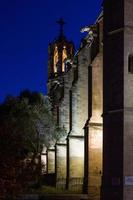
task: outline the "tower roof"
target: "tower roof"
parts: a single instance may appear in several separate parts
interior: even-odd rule
[[[64,25],[66,24],[63,19],[64,18],[60,18],[57,22],[58,25],[59,23],[59,34],[49,45],[49,77],[50,79],[58,76],[59,77],[60,77],[65,73],[66,69],[65,60],[68,59],[72,59],[74,55],[74,45],[72,41],[67,40],[67,39],[64,34],[63,29]]]

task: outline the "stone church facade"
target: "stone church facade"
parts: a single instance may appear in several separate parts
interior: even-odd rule
[[[66,136],[62,138],[57,144],[56,142],[54,149],[48,149],[47,153],[49,156],[51,151],[51,159],[49,158],[47,164],[49,169],[46,171],[49,173],[55,173],[55,180],[57,189],[67,189],[71,192],[90,193],[88,194],[96,199],[100,199],[100,193],[102,170],[102,116],[102,69],[103,65],[102,62],[103,46],[102,41],[103,19],[102,12],[96,21],[97,22],[89,27],[82,28],[82,31],[87,31],[86,37],[83,39],[77,52],[74,55],[74,46],[72,42],[68,41],[61,30],[59,35],[49,46],[49,63],[48,94],[51,98],[53,103],[53,114],[59,126],[65,128],[66,132]],[[64,48],[66,54],[63,61],[64,52]],[[53,162],[49,161],[54,158]]]
[[[132,113],[133,107],[133,53],[132,49],[133,45],[133,33],[132,29],[133,21],[133,2],[130,0],[112,0],[110,1],[104,1],[103,5],[104,15],[104,24],[103,21],[103,11],[99,16],[94,24],[83,28],[82,32],[87,31],[86,37],[82,41],[80,47],[76,53],[74,53],[74,44],[66,39],[63,32],[63,19],[60,20],[61,27],[59,36],[49,45],[48,94],[53,102],[53,114],[58,125],[64,128],[66,133],[65,136],[46,152],[47,162],[47,174],[54,174],[56,189],[68,189],[70,193],[75,192],[84,193],[88,194],[90,200],[131,200],[133,197],[133,147],[132,143],[133,139],[132,128],[133,117]]]

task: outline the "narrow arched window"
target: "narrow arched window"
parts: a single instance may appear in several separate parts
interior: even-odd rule
[[[53,57],[54,61],[54,73],[57,73],[57,68],[58,58],[59,60],[58,55],[58,48],[59,47],[55,46],[54,53],[54,59]]]
[[[66,71],[65,70],[65,60],[67,57],[67,53],[66,46],[63,47],[62,58],[62,72]]]
[[[128,58],[128,71],[129,73],[133,73],[133,54],[130,54]]]

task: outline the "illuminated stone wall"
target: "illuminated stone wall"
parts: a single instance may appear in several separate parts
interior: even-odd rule
[[[66,160],[67,154],[67,148],[66,144],[56,144],[56,186],[58,190],[58,188],[61,189],[65,189],[66,185],[66,181],[67,169],[66,165],[67,159]]]
[[[55,173],[55,150],[53,149],[48,149],[47,152],[47,172],[48,174]]]
[[[82,193],[83,186],[84,170],[84,137],[80,136],[70,136],[69,139],[69,178],[68,189],[71,191],[76,191]]]
[[[90,49],[85,46],[85,47],[81,48],[77,54],[77,65],[75,70],[77,70],[77,77],[74,79],[71,90],[72,92],[72,129],[68,138],[68,153],[69,157],[68,168],[69,169],[68,176],[68,186],[69,190],[74,190],[78,192],[81,192],[83,188],[84,170],[84,159],[85,155],[84,148],[84,129],[83,129],[88,118],[88,68],[90,60],[89,55],[90,55],[89,51]]]
[[[88,118],[88,67],[90,63],[90,57],[89,59],[90,53],[90,49],[85,46],[84,48],[80,49],[77,56],[78,56],[78,60],[77,64],[78,70],[78,78],[76,82],[72,85],[72,128],[71,135],[83,135],[84,133],[84,132],[83,128]]]
[[[45,174],[47,171],[47,155],[46,154],[42,154],[41,157],[41,161],[43,165],[42,169],[42,173]]]
[[[74,59],[78,59],[77,63],[72,65],[72,67],[64,76],[64,97],[60,104],[59,109],[59,124],[60,126],[64,126],[66,130],[70,135],[70,138],[68,135],[68,139],[67,148],[68,148],[67,161],[68,166],[67,167],[67,176],[68,188],[74,190],[78,191],[82,189],[83,185],[84,169],[84,137],[83,139],[84,132],[83,128],[88,118],[88,74],[89,56],[88,58],[89,53],[89,49],[85,47],[81,49],[78,53],[77,57]],[[70,131],[70,89],[72,92],[72,97],[71,101],[72,107],[71,113],[72,119],[72,126]],[[78,75],[76,81],[74,75],[74,70],[77,70],[78,67]],[[60,164],[60,169],[62,168],[65,170],[64,166]],[[57,176],[58,178],[60,172],[57,169]],[[62,174],[62,178],[65,178],[65,172],[63,176]],[[77,138],[75,137],[71,138],[71,136],[77,136]],[[83,136],[80,139],[79,136]],[[65,140],[63,141],[61,142],[65,142]],[[78,170],[77,168],[78,165]]]
[[[45,147],[43,147],[43,150],[41,154],[41,161],[43,165],[42,172],[44,175],[47,171],[47,153],[46,152],[47,148]]]
[[[61,75],[61,79],[63,80],[64,92],[63,97],[58,103],[58,121],[60,127],[64,127],[66,131],[66,135],[58,141],[58,144],[56,144],[56,160],[55,164],[56,180],[56,184],[57,188],[65,188],[65,178],[67,188],[72,191],[82,192],[84,179],[85,169],[85,145],[84,128],[86,123],[88,119],[88,110],[90,109],[88,105],[89,100],[88,99],[89,95],[92,95],[92,115],[91,119],[89,122],[89,137],[88,152],[89,156],[88,161],[88,170],[89,174],[87,174],[89,182],[89,195],[94,194],[93,191],[97,195],[99,200],[99,195],[101,183],[102,163],[102,117],[101,119],[102,111],[102,45],[101,47],[102,40],[102,36],[100,31],[99,39],[100,37],[99,47],[100,51],[92,63],[91,52],[91,46],[86,37],[85,38],[74,58],[72,66],[67,72]],[[92,67],[92,94],[89,91],[89,70],[90,64]],[[101,31],[102,27],[102,22],[99,26]]]
[[[70,128],[70,101],[69,92],[71,88],[73,79],[73,69],[71,68],[68,72],[64,74],[64,97],[60,103],[59,106],[59,126],[64,127],[66,131],[66,135],[67,137],[68,132],[69,134]],[[66,140],[66,136],[65,138]]]
[[[61,141],[58,141],[59,145],[57,143],[56,148],[56,187],[59,189],[63,189],[66,187],[67,165],[67,152],[66,139],[68,134],[70,130],[70,101],[69,92],[72,84],[73,76],[73,70],[71,69],[65,74],[64,75],[64,97],[60,103],[59,106],[59,125],[60,127],[64,127],[65,131],[66,132],[64,137],[59,140]]]
[[[101,35],[99,35],[100,42],[99,43],[100,50],[99,52],[91,64],[92,68],[92,115],[89,122],[89,134],[88,138],[89,142],[88,147],[89,145],[89,168],[88,173],[89,171],[89,176],[88,180],[89,180],[88,184],[89,188],[89,197],[94,199],[95,200],[99,200],[100,198],[101,176],[102,178],[102,156],[103,136],[103,126],[102,119],[103,105],[102,107],[103,101],[103,75],[102,77],[103,71],[103,56],[101,43],[102,39]],[[100,30],[100,34],[102,33],[102,20],[99,24]]]

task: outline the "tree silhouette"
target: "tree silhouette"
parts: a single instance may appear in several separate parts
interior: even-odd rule
[[[30,186],[34,182],[38,181],[40,174],[41,168],[41,164],[39,161],[40,155],[44,147],[48,147],[53,144],[62,137],[65,131],[57,126],[52,116],[51,109],[51,105],[48,97],[44,96],[40,93],[27,91],[24,91],[17,97],[8,96],[5,100],[4,103],[0,105],[0,159],[1,163],[0,168],[0,199],[7,199],[9,195],[9,200],[13,196],[20,192],[22,192]]]

